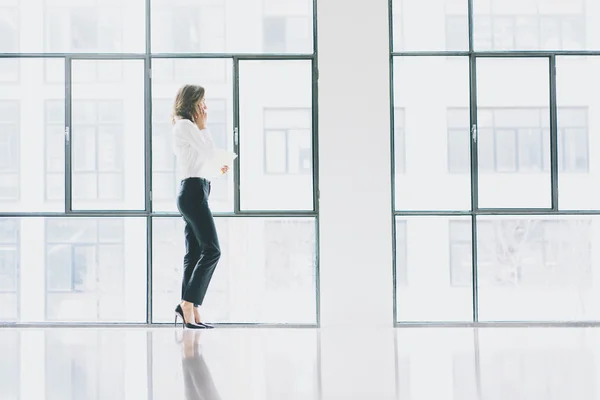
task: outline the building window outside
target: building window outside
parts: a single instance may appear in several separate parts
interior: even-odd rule
[[[195,5],[191,6],[173,5],[166,7],[158,7],[153,13],[161,13],[160,22],[163,28],[158,28],[153,37],[156,48],[167,48],[174,53],[184,53],[188,52],[201,53],[219,53],[224,52],[226,45],[226,12],[224,3],[215,5]],[[158,29],[163,33],[158,34]]]
[[[528,15],[493,15],[477,14],[474,18],[474,46],[476,50],[528,50],[551,49],[557,50],[586,49],[586,14],[559,15],[544,14]],[[468,25],[468,17],[464,15],[446,15],[446,48],[450,50],[462,48]]]
[[[122,100],[87,100],[73,102],[73,124],[71,137],[72,169],[72,180],[85,183],[74,185],[81,189],[72,193],[73,199],[82,200],[122,200],[124,196],[124,169],[123,138],[124,125],[123,104]]]
[[[65,105],[63,100],[47,100],[45,104],[45,199],[48,201],[64,201],[65,155],[64,139],[65,135]]]
[[[449,221],[449,241],[450,275],[451,286],[456,287],[468,287],[472,286],[472,244],[471,221]]]
[[[312,34],[310,17],[306,16],[265,16],[263,19],[263,51],[269,53],[299,53],[306,49],[312,48]]]
[[[15,53],[19,52],[19,12],[18,8],[12,7],[0,7],[0,52],[5,53]],[[7,82],[14,83],[19,81],[20,68],[19,59],[15,58],[0,58],[0,82]]]
[[[101,220],[81,219],[49,219],[46,223],[46,286],[48,294],[59,293],[77,293],[98,294],[116,290],[105,286],[109,280],[115,282],[114,275],[120,275],[118,281],[124,283],[124,221],[120,219],[106,218]],[[117,288],[117,292],[123,292]]]
[[[20,165],[20,161],[19,157],[20,151],[20,143],[19,136],[20,130],[19,126],[20,118],[20,105],[18,100],[0,100],[0,201],[13,201],[19,199]]]
[[[523,173],[538,172],[546,172],[550,170],[549,159],[550,143],[549,110],[544,108],[478,108],[478,141],[479,167],[481,172]],[[558,135],[559,171],[566,173],[588,173],[589,166],[587,108],[558,108]],[[470,132],[465,129],[464,119],[468,117],[468,108],[452,108],[447,111],[448,123],[448,168],[450,173],[468,173],[470,169],[470,153],[469,148]]]
[[[7,219],[0,219],[0,294],[17,294],[19,276],[19,221],[16,219]]]
[[[118,52],[122,51],[124,39],[122,25],[120,21],[123,10],[121,6],[106,6],[95,5],[78,7],[66,6],[46,6],[45,14],[45,46],[46,52]]]
[[[478,250],[478,285],[503,286],[585,287],[590,285],[592,279],[591,256],[591,220],[545,220],[508,219],[495,221],[480,221],[477,226]],[[451,283],[453,287],[463,287],[472,285],[472,276],[470,256],[471,249],[469,239],[471,223],[467,221],[450,221],[450,267]]]
[[[264,170],[267,175],[311,174],[312,170],[312,117],[310,109],[302,108],[266,108],[264,112]]]
[[[298,290],[309,288],[313,285],[313,273],[306,273],[314,267],[314,233],[315,225],[313,220],[301,221],[296,220],[290,221],[265,220],[265,252],[268,256],[265,263],[266,287],[271,290]]]

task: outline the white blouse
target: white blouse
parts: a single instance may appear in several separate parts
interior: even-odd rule
[[[214,157],[215,153],[215,146],[209,131],[206,129],[200,130],[194,123],[187,119],[178,119],[174,125],[172,130],[173,140],[173,148],[177,161],[177,178],[181,180],[192,177],[199,177],[204,178],[206,177],[200,176],[200,172],[206,161]]]

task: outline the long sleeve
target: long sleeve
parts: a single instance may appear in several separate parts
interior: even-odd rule
[[[175,142],[176,146],[189,146],[197,152],[197,157],[203,160],[207,160],[213,157],[215,152],[215,147],[208,129],[200,130],[188,120],[178,122],[181,126],[177,126],[175,130]]]
[[[173,149],[177,159],[177,165],[178,175],[180,179],[192,177],[201,177],[202,168],[208,162],[215,157],[216,151],[214,143],[208,130],[200,130],[190,120],[178,120],[173,127]]]

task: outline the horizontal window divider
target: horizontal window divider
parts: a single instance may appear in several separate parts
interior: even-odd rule
[[[600,210],[562,210],[540,209],[481,209],[476,211],[394,211],[394,216],[398,217],[439,216],[459,216],[482,215],[590,215],[592,216],[600,215]],[[99,218],[122,217],[148,217],[157,218],[180,217],[181,215],[176,212],[159,212],[149,213],[145,211],[112,211],[75,211],[67,213],[61,212],[0,212],[0,218],[60,218],[95,217]],[[268,211],[245,211],[236,213],[222,213],[216,212],[212,214],[217,218],[232,217],[318,217],[318,213],[311,211],[284,211],[280,212]]]
[[[528,322],[520,321],[516,322],[510,321],[500,322],[492,321],[490,322],[397,322],[393,325],[397,328],[429,328],[433,327],[440,328],[517,328],[540,327],[568,327],[576,328],[587,327],[600,327],[600,321],[592,321],[584,322],[580,321],[564,322],[542,321],[544,322]]]
[[[533,214],[538,214],[542,215],[553,214],[557,212],[551,208],[497,208],[479,208],[474,214],[487,215],[517,215],[524,214],[522,215]]]
[[[71,218],[86,217],[90,218],[131,217],[150,217],[155,218],[182,217],[178,212],[157,212],[151,213],[144,211],[125,211],[112,210],[108,211],[75,211],[67,213],[61,212],[0,212],[0,218]],[[313,211],[283,211],[279,212],[271,211],[265,211],[249,212],[245,211],[237,213],[222,213],[216,212],[212,215],[217,218],[232,217],[300,217],[318,217],[317,213]]]
[[[0,53],[0,58],[69,58],[74,60],[83,59],[81,60],[90,59],[110,60],[133,59],[143,59],[149,56],[145,53]]]
[[[0,58],[69,58],[75,60],[85,60],[92,59],[111,60],[144,59],[149,57],[158,59],[163,58],[185,58],[200,58],[213,59],[218,58],[246,60],[311,60],[317,57],[315,53],[297,54],[262,54],[228,53],[0,53]]]
[[[66,212],[67,215],[79,216],[88,215],[101,215],[108,214],[106,215],[127,216],[145,216],[149,213],[144,210],[71,210]]]
[[[426,57],[447,56],[445,57],[452,56],[469,56],[469,51],[402,51],[400,52],[392,52],[392,57],[411,57],[416,56]]]
[[[399,211],[397,210],[393,212],[395,216],[445,216],[460,215],[464,215],[468,216],[474,213],[471,211],[443,211],[431,210]]]
[[[241,211],[234,214],[234,213],[223,215],[227,216],[260,217],[316,217],[318,216],[317,212],[313,211],[275,211],[272,210],[268,211]],[[216,213],[213,215],[218,216],[218,214]]]
[[[131,328],[168,328],[172,330],[173,326],[171,322],[159,323],[139,323],[117,322],[101,323],[91,322],[71,323],[49,322],[23,323],[0,322],[0,328],[27,328],[38,329],[42,327],[47,328],[114,328],[119,329],[124,327]],[[318,329],[318,324],[294,324],[252,323],[214,323],[210,325],[220,328],[254,328],[295,329]]]
[[[600,215],[600,210],[563,210],[541,209],[481,209],[476,211],[394,211],[394,216],[399,217],[405,216],[408,217],[431,216],[459,216],[482,215],[546,215],[550,216],[555,215],[563,215],[567,216],[574,215],[589,215],[591,216]]]
[[[528,50],[508,50],[506,51],[473,51],[473,55],[477,57],[486,57],[490,58],[497,57],[541,57],[562,56],[600,56],[600,51],[579,51],[557,50],[556,51],[548,50],[526,51]]]
[[[145,217],[149,214],[145,211],[73,211],[68,213],[62,212],[0,212],[0,218],[71,218],[86,217],[90,218],[119,217]]]
[[[182,216],[177,212],[161,212],[131,211],[110,210],[102,211],[93,210],[95,211],[74,211],[66,213],[64,212],[0,212],[0,218],[21,217],[91,217],[95,216],[102,217],[121,216],[144,217],[177,217]],[[292,217],[296,216],[317,217],[317,213],[313,211],[243,211],[238,213],[216,212],[212,213],[214,217],[257,217],[280,216],[288,216]]]
[[[529,50],[480,51],[410,51],[393,52],[391,57],[451,57],[468,56],[472,55],[476,57],[494,58],[529,57],[533,58],[538,57],[565,56],[600,56],[600,51],[590,51],[550,50],[537,50],[533,51]]]
[[[158,59],[161,58],[181,58],[185,59],[190,58],[206,58],[210,59],[219,58],[246,60],[311,60],[316,57],[314,53],[300,54],[269,54],[221,53],[150,53],[150,57]]]

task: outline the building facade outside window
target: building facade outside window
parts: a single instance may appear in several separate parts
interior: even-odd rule
[[[550,170],[548,158],[543,156],[550,151],[550,129],[547,117],[549,110],[542,108],[479,108],[478,113],[478,128],[479,162],[480,172],[526,173],[545,172]],[[569,173],[588,173],[589,163],[587,108],[583,107],[558,108],[559,129],[558,127],[559,171]],[[447,109],[448,127],[448,171],[452,173],[470,173],[469,131],[464,129],[464,120],[469,118],[468,109]]]
[[[310,109],[269,109],[264,109],[264,168],[265,174],[310,174],[312,170],[312,122]]]
[[[0,177],[2,178],[0,182],[0,205],[2,201],[13,201],[19,199],[20,159],[20,137],[19,133],[20,111],[20,105],[18,100],[0,100]]]

